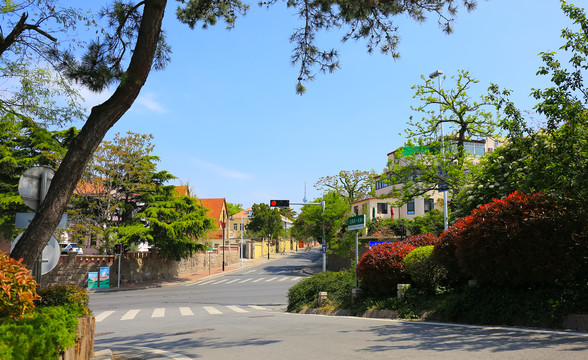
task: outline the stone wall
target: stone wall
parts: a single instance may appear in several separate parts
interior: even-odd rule
[[[167,280],[208,269],[210,263],[210,267],[222,267],[223,253],[222,248],[209,253],[204,252],[193,254],[190,258],[177,261],[159,257],[156,252],[127,253],[120,257],[120,284],[137,283],[152,280]],[[119,260],[118,256],[89,256],[72,253],[68,255],[62,255],[56,267],[41,277],[41,287],[57,284],[73,284],[83,288],[88,287],[88,272],[99,272],[101,267],[110,267],[110,287],[116,287],[118,280],[118,268]],[[240,254],[238,246],[227,246],[224,253],[225,265],[238,263]]]

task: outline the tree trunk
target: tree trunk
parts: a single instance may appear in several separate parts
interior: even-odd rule
[[[135,48],[124,79],[119,85],[113,95],[105,102],[92,108],[91,112],[84,126],[72,143],[53,179],[48,192],[36,215],[11,253],[11,257],[22,260],[30,269],[41,254],[58,224],[89,160],[109,129],[121,118],[134,102],[146,80],[151,69],[161,29],[162,21],[167,0],[145,0],[143,14]]]

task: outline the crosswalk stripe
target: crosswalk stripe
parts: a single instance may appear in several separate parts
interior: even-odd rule
[[[299,277],[295,277],[290,280],[292,281],[296,281],[302,278],[303,277],[297,276]]]
[[[265,279],[266,278],[261,278],[257,279],[251,282],[253,282],[253,283],[261,281]]]
[[[253,280],[252,278],[247,278],[243,280],[238,283],[240,284]]]
[[[255,272],[257,270],[251,270],[246,272],[243,274],[247,274]]]
[[[133,309],[128,311],[121,317],[120,321],[121,320],[131,320],[135,318],[136,316],[140,311],[139,309]]]
[[[107,318],[107,317],[111,315],[116,311],[105,311],[95,317],[95,321],[98,322],[100,322]]]
[[[274,278],[270,278],[264,281],[268,282],[272,281],[278,278],[279,277],[272,277]]]
[[[204,306],[204,309],[210,314],[214,314],[212,315],[218,314],[222,314],[222,312],[213,307],[209,306]]]
[[[226,307],[235,312],[242,313],[247,313],[248,311],[241,308],[237,306],[228,306]]]
[[[257,310],[266,310],[266,308],[262,307],[263,306],[253,305],[249,305],[249,307]]]
[[[230,284],[240,280],[242,280],[238,278],[233,280],[232,280],[226,283],[226,284]]]
[[[199,285],[206,285],[214,282],[216,280],[210,280],[200,283],[197,284]]]
[[[188,307],[180,307],[179,309],[182,316],[193,316],[194,314],[192,310]]]
[[[277,281],[282,282],[289,279],[288,278],[288,277],[284,277],[282,278],[279,280]]]
[[[228,281],[228,279],[224,279],[211,283],[215,285],[218,284]]]
[[[165,315],[165,308],[157,308],[155,309],[154,309],[152,314],[151,317],[153,318],[157,318],[164,317]]]

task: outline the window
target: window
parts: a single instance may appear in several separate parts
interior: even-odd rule
[[[426,213],[434,209],[434,201],[433,199],[429,199],[425,198],[424,201],[424,209],[425,213]]]
[[[485,146],[483,143],[471,142],[464,142],[464,149],[466,153],[471,155],[478,156],[484,156],[485,152]]]
[[[415,214],[415,204],[414,199],[411,199],[407,204],[407,214]]]
[[[243,231],[244,229],[243,230],[244,225],[242,222],[240,225],[240,230]]]
[[[356,216],[360,213],[359,212],[358,206],[354,206],[354,213]]]
[[[238,230],[238,224],[237,223],[233,223],[233,230],[236,231]]]
[[[386,203],[377,203],[377,213],[380,214],[388,214],[388,204]]]

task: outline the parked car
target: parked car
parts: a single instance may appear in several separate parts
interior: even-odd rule
[[[81,255],[83,254],[83,250],[76,245],[78,244],[70,243],[60,243],[61,253],[62,254],[68,254],[71,252],[75,252],[79,255]]]

